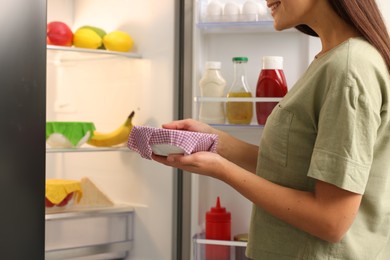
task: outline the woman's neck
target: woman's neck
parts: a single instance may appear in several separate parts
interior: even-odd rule
[[[324,3],[327,3],[326,6],[322,6],[322,12],[319,12],[313,20],[311,24],[308,24],[319,36],[322,46],[322,50],[318,53],[316,57],[318,57],[324,54],[330,50],[351,38],[358,37],[362,36],[354,27],[343,20],[332,8],[325,0]]]

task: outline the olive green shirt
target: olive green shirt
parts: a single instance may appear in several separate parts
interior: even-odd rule
[[[270,215],[259,207],[253,207],[247,254],[251,259],[272,260],[302,259],[315,260],[319,259],[384,260],[390,259],[390,120],[388,111],[390,86],[389,73],[383,59],[375,48],[361,38],[352,38],[329,51],[322,57],[315,59],[301,78],[272,112],[263,130],[258,158],[257,175],[283,186],[305,191],[313,191],[316,179],[327,182],[349,191],[364,195],[356,219],[340,243],[329,243],[302,231]]]

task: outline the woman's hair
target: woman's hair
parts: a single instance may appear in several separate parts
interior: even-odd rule
[[[385,24],[375,0],[329,0],[329,2],[335,11],[343,20],[357,29],[364,38],[374,46],[376,47],[383,57],[387,65],[389,72],[390,70],[390,38]],[[300,25],[295,28],[306,34],[318,37],[318,34],[307,25]]]

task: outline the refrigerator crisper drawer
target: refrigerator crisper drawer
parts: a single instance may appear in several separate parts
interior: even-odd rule
[[[128,253],[132,248],[133,240],[133,228],[134,208],[126,206],[114,206],[116,207],[93,209],[87,209],[63,212],[62,213],[46,214],[45,229],[45,260],[56,259],[95,259],[122,259],[126,257]]]

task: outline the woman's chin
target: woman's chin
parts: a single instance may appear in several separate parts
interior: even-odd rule
[[[276,21],[274,21],[274,29],[277,31],[281,31],[289,29],[293,27],[293,26],[288,25],[280,23],[279,23]]]

